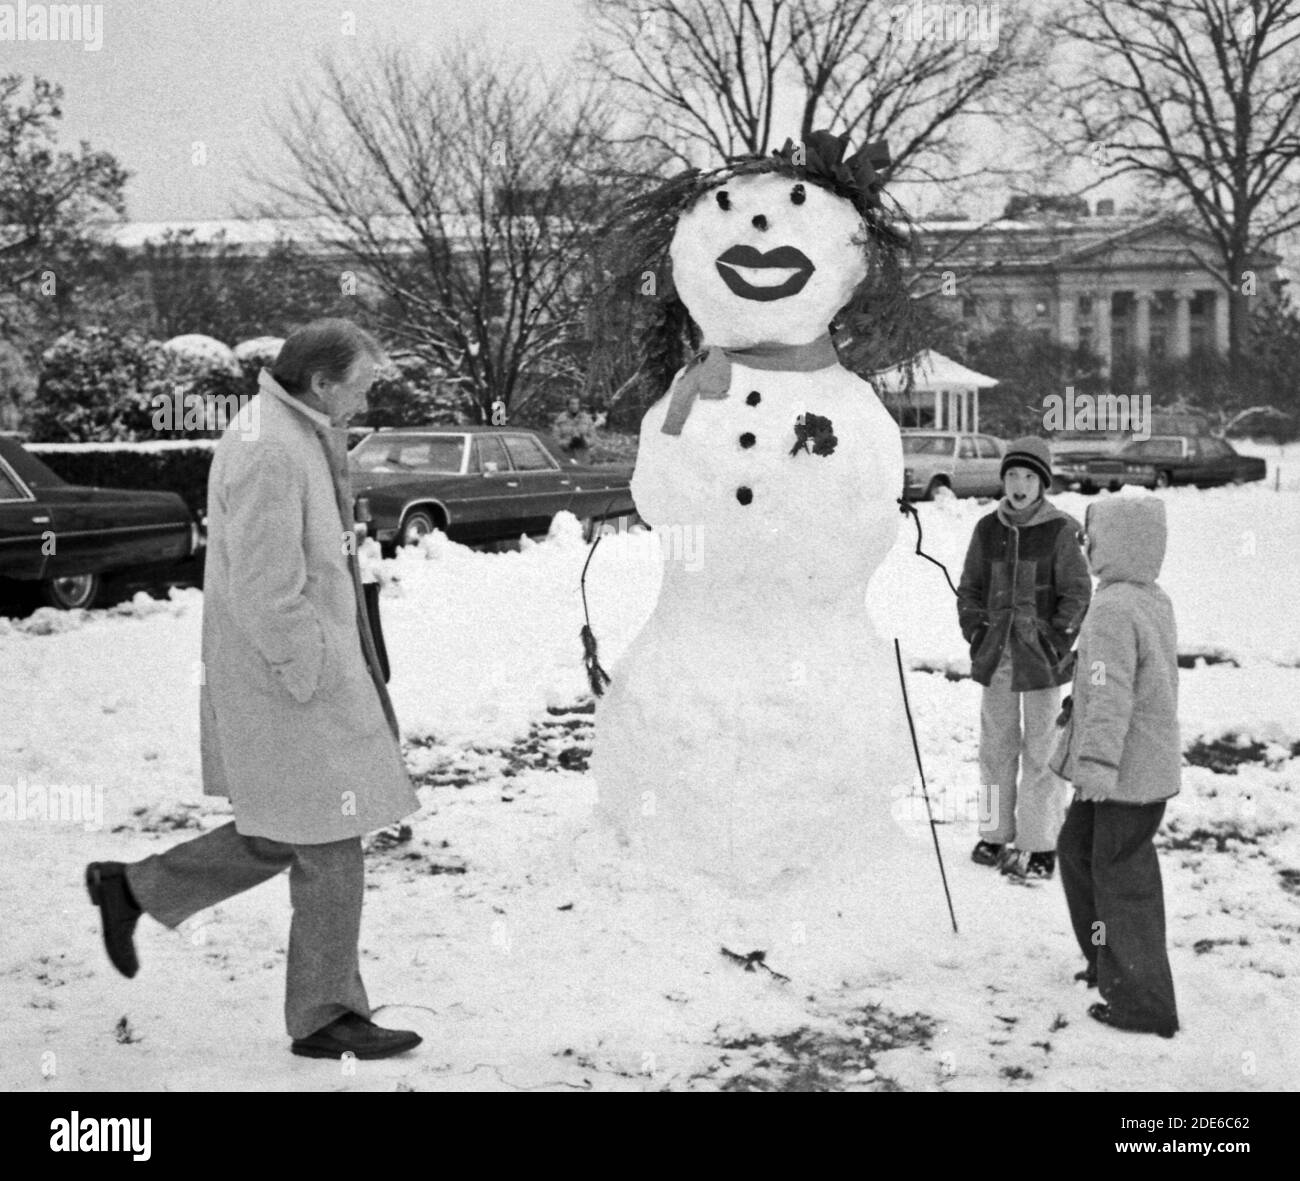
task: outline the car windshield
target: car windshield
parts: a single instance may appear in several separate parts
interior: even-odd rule
[[[955,436],[940,435],[936,436],[906,435],[902,436],[904,455],[951,455],[953,451]]]
[[[355,469],[362,472],[381,473],[459,474],[461,470],[464,447],[464,435],[402,435],[385,433],[372,435],[363,440],[351,453],[350,460]]]

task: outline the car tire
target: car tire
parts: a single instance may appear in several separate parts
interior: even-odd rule
[[[954,495],[948,481],[941,477],[934,477],[928,486],[925,499],[933,501]]]
[[[1154,487],[1158,489],[1172,487],[1172,476],[1170,472],[1166,470],[1159,470],[1156,475]]]
[[[400,547],[419,544],[422,539],[437,530],[437,524],[432,513],[427,510],[415,510],[404,517],[396,544]]]
[[[41,597],[45,604],[60,610],[90,609],[98,598],[101,590],[101,580],[98,574],[85,575],[44,580],[41,584]]]

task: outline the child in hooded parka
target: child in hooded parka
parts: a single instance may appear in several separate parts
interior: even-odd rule
[[[1176,630],[1171,600],[1155,582],[1163,560],[1167,536],[1164,501],[1154,496],[1116,496],[1089,506],[1086,516],[1085,550],[1099,585],[1080,633],[1071,702],[1051,765],[1073,783],[1075,794],[1058,841],[1061,875],[1072,925],[1087,966],[1075,977],[1099,988],[1103,1001],[1090,1007],[1090,1016],[1112,1027],[1170,1037],[1178,1028],[1174,987],[1166,950],[1163,890],[1154,840],[1168,800],[1180,790],[1181,746],[1177,713],[1178,681]]]

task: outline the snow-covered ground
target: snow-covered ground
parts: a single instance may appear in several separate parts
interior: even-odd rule
[[[1234,439],[1230,443],[1239,454],[1257,456],[1265,459],[1268,466],[1267,487],[1293,491],[1300,490],[1300,441],[1282,444],[1245,439],[1240,440]]]
[[[197,748],[198,591],[77,616],[47,612],[0,624],[0,881],[7,904],[0,955],[0,1086],[9,1089],[693,1089],[814,1086],[873,1089],[1269,1090],[1300,1084],[1300,611],[1300,466],[1292,449],[1281,457],[1282,485],[1167,492],[1171,539],[1162,582],[1174,601],[1184,655],[1180,713],[1189,765],[1161,836],[1171,951],[1184,1032],[1171,1041],[1116,1033],[1090,1022],[1059,882],[1017,887],[972,863],[979,690],[970,680],[951,596],[939,569],[915,557],[909,521],[868,597],[882,635],[899,638],[961,935],[951,934],[921,802],[897,800],[894,814],[919,866],[916,906],[898,917],[899,944],[828,980],[836,927],[829,917],[788,909],[789,939],[766,948],[772,970],[746,971],[721,955],[701,899],[645,881],[585,831],[595,789],[584,771],[591,735],[581,658],[578,578],[586,553],[572,518],[561,518],[551,539],[510,553],[477,553],[435,538],[388,565],[383,620],[395,669],[391,688],[424,804],[406,840],[371,850],[363,941],[364,972],[381,1022],[417,1028],[427,1040],[416,1054],[380,1063],[324,1063],[290,1057],[280,1019],[289,902],[284,878],[222,904],[172,933],[146,919],[139,928],[140,976],[127,982],[108,966],[80,876],[88,859],[137,859],[229,816],[224,803],[200,796]],[[611,670],[652,607],[660,574],[660,543],[652,534],[607,535],[592,560],[587,595],[604,662]],[[991,505],[953,501],[920,506],[926,549],[957,574],[973,524]],[[1082,521],[1087,499],[1063,494],[1056,502]]]

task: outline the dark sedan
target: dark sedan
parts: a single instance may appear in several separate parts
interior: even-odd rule
[[[1108,456],[1060,454],[1054,461],[1058,478],[1065,485],[1077,484],[1084,493],[1106,488],[1113,490],[1127,484],[1156,488],[1184,485],[1205,487],[1262,480],[1266,475],[1266,462],[1261,458],[1239,455],[1226,440],[1206,436],[1168,435],[1130,442],[1116,454]]]
[[[457,427],[384,429],[371,434],[352,449],[349,458],[354,494],[368,499],[372,521],[369,529],[387,553],[439,529],[457,542],[475,543],[519,538],[521,534],[546,532],[555,514],[567,510],[583,521],[627,516],[635,511],[630,492],[631,465],[583,465],[547,436],[522,428]]]
[[[0,578],[39,583],[43,599],[52,606],[67,609],[92,606],[100,590],[101,575],[142,568],[160,567],[192,555],[200,545],[200,531],[182,498],[172,493],[82,487],[68,484],[14,440],[0,437]]]

